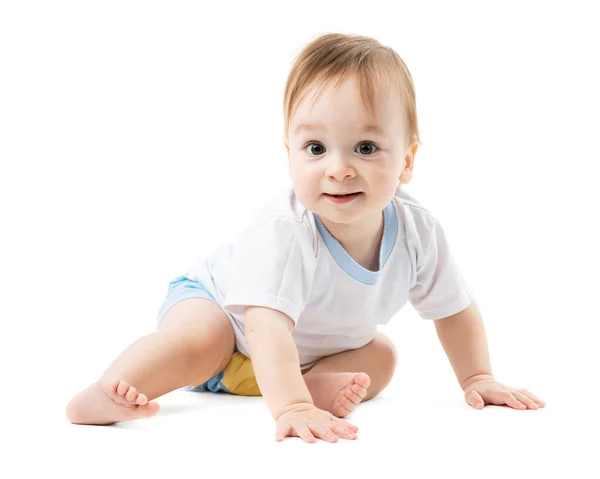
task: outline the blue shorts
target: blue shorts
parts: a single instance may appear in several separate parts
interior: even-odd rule
[[[232,359],[225,369],[204,383],[196,386],[187,386],[182,389],[189,391],[200,391],[221,392],[238,395],[259,396],[260,392],[255,379],[250,359],[240,353],[234,343],[234,349],[232,353]],[[215,299],[201,283],[180,275],[169,283],[167,295],[159,311],[157,318],[157,327],[161,322],[168,310],[181,300],[192,298],[198,298],[209,299],[218,305]]]
[[[158,326],[169,309],[177,303],[185,299],[192,298],[202,298],[210,300],[217,304],[216,300],[200,282],[190,279],[185,276],[179,276],[169,283],[167,294],[162,306],[159,311],[157,318],[157,326]]]

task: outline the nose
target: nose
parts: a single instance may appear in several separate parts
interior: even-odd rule
[[[344,155],[338,154],[329,154],[326,169],[326,175],[328,179],[334,179],[340,181],[345,179],[352,178],[357,175],[356,174],[350,162],[345,159]]]

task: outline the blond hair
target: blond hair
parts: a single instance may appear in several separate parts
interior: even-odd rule
[[[418,126],[414,84],[409,70],[402,59],[392,48],[384,46],[374,39],[366,36],[353,34],[328,33],[318,37],[306,45],[294,61],[286,82],[284,94],[284,127],[286,136],[296,108],[311,87],[317,86],[316,101],[329,82],[337,77],[336,87],[350,74],[356,73],[362,99],[371,114],[374,114],[374,98],[375,92],[390,86],[397,89],[400,94],[404,104],[407,129],[405,141],[414,139],[421,144]]]

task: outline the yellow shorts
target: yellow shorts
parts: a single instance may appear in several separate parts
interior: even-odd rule
[[[235,348],[234,352],[230,361],[224,369],[218,374],[201,385],[183,388],[189,391],[204,391],[219,392],[237,395],[248,396],[261,396],[250,359],[241,353]]]

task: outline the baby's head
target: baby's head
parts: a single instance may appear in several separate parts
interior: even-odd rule
[[[399,183],[408,183],[411,178],[415,155],[420,142],[417,121],[414,86],[409,70],[396,52],[371,38],[357,35],[327,34],[314,40],[304,48],[294,62],[286,84],[284,97],[285,145],[288,152],[290,177],[298,199],[307,208],[333,223],[365,223],[364,219],[376,217],[391,200]],[[342,203],[329,195],[342,194],[360,192],[353,200]]]

